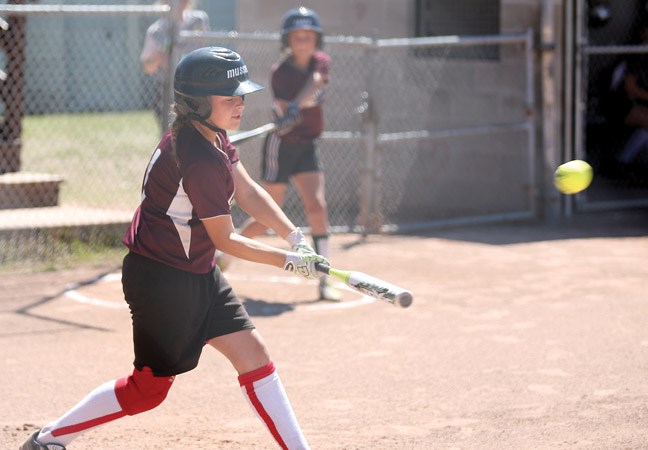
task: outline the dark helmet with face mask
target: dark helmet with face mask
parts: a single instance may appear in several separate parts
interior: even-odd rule
[[[210,124],[206,123],[206,119],[211,115],[211,103],[209,97],[213,95],[234,97],[249,94],[264,88],[249,79],[247,66],[239,54],[229,49],[221,47],[205,47],[193,51],[182,58],[176,68],[174,78],[174,99],[180,114],[185,115],[191,119],[197,120],[211,128]]]
[[[282,48],[286,48],[288,45],[288,36],[291,31],[296,30],[310,30],[314,31],[318,34],[317,41],[317,47],[321,49],[323,44],[323,31],[320,19],[316,12],[303,6],[301,7],[289,10],[284,16],[282,20],[281,38]]]

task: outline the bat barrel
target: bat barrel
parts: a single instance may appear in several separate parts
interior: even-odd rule
[[[367,295],[386,301],[394,305],[404,308],[411,306],[413,299],[412,292],[361,272],[347,271],[333,268],[321,263],[316,263],[315,267],[318,272],[324,273],[335,277],[355,290]]]
[[[397,295],[395,301],[401,306],[399,307],[405,308],[410,307],[413,301],[413,295],[408,290]]]

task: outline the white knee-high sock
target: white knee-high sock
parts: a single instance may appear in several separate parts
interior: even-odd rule
[[[328,259],[330,257],[330,253],[329,234],[325,235],[317,236],[312,236],[314,247],[315,252],[324,257]]]
[[[326,235],[312,236],[313,243],[315,252],[320,255],[328,259],[330,256],[329,236],[327,233]],[[324,282],[330,278],[327,274],[320,277],[320,282]]]
[[[84,399],[58,419],[43,427],[36,441],[45,444],[57,444],[66,446],[76,438],[90,429],[112,420],[117,419],[126,415],[119,403],[115,394],[115,386],[116,380],[112,380],[101,385],[88,394]]]
[[[132,375],[104,383],[88,394],[85,398],[57,420],[50,423],[43,428],[36,440],[43,444],[57,444],[66,446],[76,438],[87,431],[105,423],[125,416],[138,414],[156,407],[165,399],[175,377],[171,376],[164,376],[156,377],[148,366],[141,370],[134,368]]]
[[[263,422],[282,449],[287,450],[306,450],[310,448],[302,432],[278,374],[276,372],[272,362],[267,365],[239,376],[239,382],[244,396],[257,415]]]

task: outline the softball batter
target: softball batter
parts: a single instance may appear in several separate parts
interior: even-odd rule
[[[262,170],[262,185],[277,203],[282,206],[288,183],[292,180],[302,201],[311,229],[315,252],[329,258],[329,228],[323,171],[317,153],[315,140],[320,136],[324,127],[322,104],[324,89],[329,82],[330,56],[322,51],[323,32],[319,16],[311,9],[301,7],[287,11],[282,21],[281,40],[283,48],[288,50],[286,57],[272,68],[271,80],[277,129],[266,138],[263,151]],[[326,277],[321,277],[319,287],[319,298],[327,300],[341,300],[341,294]],[[258,236],[266,231],[266,227],[252,217],[242,227],[241,234],[248,237]]]
[[[236,369],[242,393],[282,449],[309,449],[263,340],[241,302],[215,264],[216,248],[243,259],[280,267],[308,278],[315,277],[315,263],[327,260],[313,251],[302,235],[263,189],[249,177],[224,129],[238,129],[244,108],[244,96],[263,88],[249,79],[246,65],[237,53],[219,46],[194,50],[182,59],[176,69],[174,83],[176,117],[153,153],[143,179],[142,199],[123,241],[130,251],[124,259],[122,273],[123,292],[131,310],[135,359],[133,372],[128,376],[102,384],[66,413],[37,431],[21,446],[21,450],[63,450],[75,439],[90,429],[127,415],[133,415],[155,408],[164,400],[177,375],[195,369],[205,343],[221,352]],[[272,228],[292,246],[292,252],[276,248],[238,235],[232,223],[230,207],[233,198],[247,212]]]

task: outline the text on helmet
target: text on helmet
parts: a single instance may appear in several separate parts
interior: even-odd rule
[[[242,66],[227,70],[227,77],[228,79],[249,73],[246,65],[242,65]]]
[[[313,21],[311,18],[305,17],[307,18],[298,18],[294,20],[293,24],[293,28],[314,26]]]

